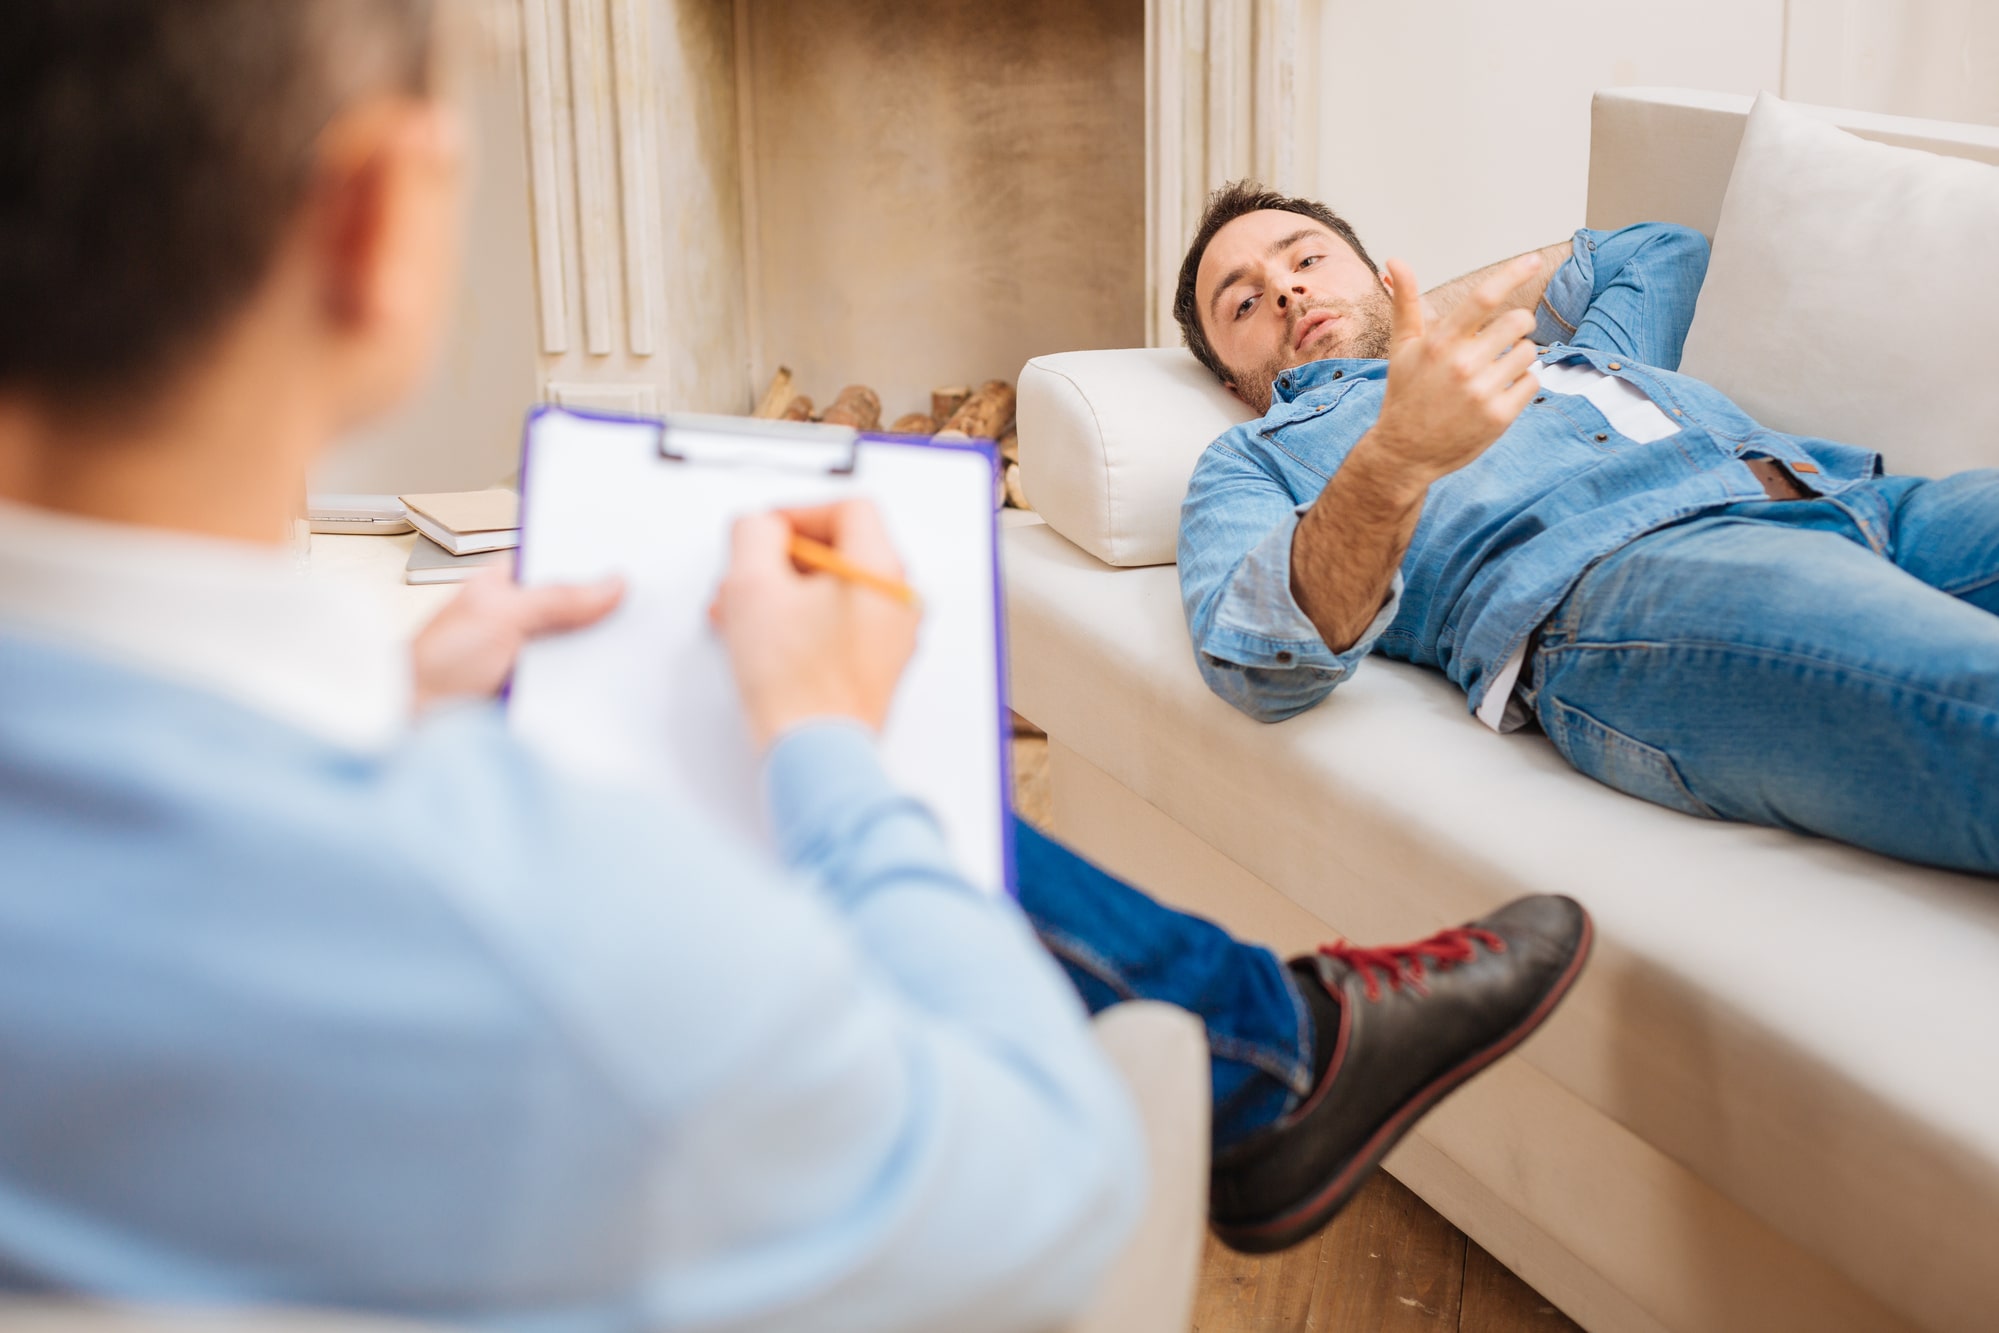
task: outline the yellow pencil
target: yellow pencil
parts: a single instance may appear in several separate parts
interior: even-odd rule
[[[921,609],[921,598],[907,584],[855,565],[830,546],[805,536],[794,534],[789,542],[789,554],[794,561],[805,567],[832,575],[878,592],[914,609]]]

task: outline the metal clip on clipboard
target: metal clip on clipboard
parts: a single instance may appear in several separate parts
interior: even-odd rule
[[[756,467],[850,476],[856,474],[860,431],[846,426],[703,414],[670,414],[658,421],[658,451],[663,460],[710,466]]]

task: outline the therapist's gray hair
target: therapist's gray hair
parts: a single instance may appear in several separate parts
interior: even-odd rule
[[[435,28],[433,0],[0,0],[0,389],[109,407],[150,393],[200,350],[257,287],[308,185],[316,137],[344,104],[371,91],[429,91]]]

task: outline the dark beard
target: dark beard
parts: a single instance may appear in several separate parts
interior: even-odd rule
[[[1384,297],[1354,311],[1355,332],[1346,355],[1358,359],[1387,359],[1391,347],[1392,323],[1392,307],[1388,299]]]
[[[1351,329],[1344,345],[1332,347],[1312,358],[1387,359],[1391,345],[1392,323],[1392,302],[1384,289],[1362,304],[1338,307]],[[1271,404],[1271,385],[1289,366],[1288,356],[1271,361],[1255,373],[1233,377],[1242,398],[1260,413],[1268,412]]]

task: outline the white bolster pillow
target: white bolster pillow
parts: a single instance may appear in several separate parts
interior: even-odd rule
[[[1233,426],[1256,415],[1182,347],[1067,352],[1036,357],[1026,364],[1018,380],[1017,426],[1022,486],[1032,507],[1064,537],[1110,566],[1137,566],[1175,563],[1180,506],[1195,464],[1209,443]]]

